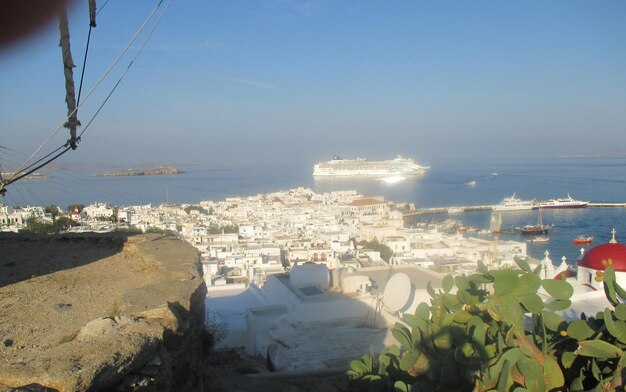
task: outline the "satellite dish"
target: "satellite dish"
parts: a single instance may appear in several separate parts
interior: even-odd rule
[[[406,273],[395,273],[388,281],[384,289],[382,301],[389,311],[396,312],[406,306],[412,294],[412,285],[410,279]]]

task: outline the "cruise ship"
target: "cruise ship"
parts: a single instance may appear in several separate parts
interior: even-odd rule
[[[412,159],[408,158],[404,158],[398,155],[395,159],[382,161],[369,161],[363,158],[349,159],[343,159],[336,155],[331,161],[314,164],[313,176],[376,176],[380,177],[410,175],[415,175],[422,174],[431,167],[427,166],[422,166],[418,164]]]

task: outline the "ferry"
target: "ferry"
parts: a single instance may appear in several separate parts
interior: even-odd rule
[[[399,154],[396,158],[390,160],[380,161],[369,161],[365,159],[357,157],[356,159],[343,159],[336,155],[332,160],[325,162],[314,164],[313,176],[357,176],[382,177],[395,176],[416,175],[425,173],[431,167],[418,165],[413,159],[401,157]]]
[[[507,211],[530,210],[539,208],[539,203],[535,200],[522,200],[516,197],[515,193],[510,197],[504,198],[500,204],[493,206],[493,211]]]
[[[567,198],[558,198],[540,202],[540,207],[543,208],[583,208],[588,206],[589,201],[582,201],[573,199],[568,192]]]

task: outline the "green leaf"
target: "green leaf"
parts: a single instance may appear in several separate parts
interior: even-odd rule
[[[480,299],[478,295],[474,295],[469,293],[468,291],[464,290],[463,291],[459,290],[456,295],[459,301],[464,304],[473,305],[480,303]]]
[[[505,391],[509,389],[513,382],[511,376],[510,369],[511,371],[511,361],[506,360],[503,365],[499,380],[497,386],[497,391]]]
[[[546,386],[546,390],[551,391],[564,385],[565,381],[562,371],[558,363],[554,357],[545,354],[544,359],[544,367],[543,371],[544,379]]]
[[[622,343],[626,343],[626,322],[619,320],[613,320],[612,313],[607,307],[604,312],[604,321],[608,331],[616,338]]]
[[[459,275],[455,277],[454,278],[454,283],[458,290],[465,290],[469,288],[469,282],[468,278],[464,275]]]
[[[449,293],[454,285],[454,278],[450,275],[445,275],[442,281],[442,287],[445,293]]]
[[[432,286],[430,281],[429,281],[426,288],[429,295],[434,299],[436,297],[436,293]]]
[[[454,321],[455,315],[456,314],[448,313],[443,313],[439,321],[439,326],[442,327],[447,327],[451,326]]]
[[[525,295],[532,294],[536,293],[541,285],[541,279],[536,275],[532,273],[527,273],[520,276],[518,284],[514,291],[515,295]]]
[[[587,340],[585,341],[580,341],[578,344],[578,348],[575,352],[576,355],[578,355],[596,358],[614,358],[622,356],[622,350],[619,348],[605,341],[599,340]]]
[[[424,321],[418,317],[418,316],[406,313],[404,313],[402,319],[406,324],[412,328],[414,328],[418,326],[420,321]]]
[[[428,321],[430,318],[430,308],[428,304],[424,302],[421,302],[417,307],[414,314],[424,320]]]
[[[493,279],[481,274],[473,274],[469,276],[470,281],[476,283],[478,287],[482,284],[491,283],[493,282]]]
[[[605,268],[603,280],[603,284],[605,293],[607,298],[612,305],[615,306],[620,303],[619,302],[615,288],[616,279],[614,270],[611,265]]]
[[[521,356],[517,363],[517,366],[520,372],[524,377],[524,383],[527,389],[531,391],[545,391],[546,388],[541,368],[537,361],[531,359],[524,356]]]
[[[455,294],[443,294],[442,298],[442,302],[445,307],[450,311],[454,311],[460,303],[460,302],[458,298]]]
[[[460,324],[466,324],[472,316],[470,313],[464,310],[458,310],[453,316],[454,322]]]
[[[517,328],[522,331],[524,330],[524,313],[521,307],[516,299],[511,294],[508,294],[497,297],[497,301],[502,315],[506,323]]]
[[[397,392],[410,392],[411,389],[410,386],[403,381],[402,381],[399,380],[394,383],[394,391]]]
[[[434,337],[433,340],[435,347],[436,347],[441,350],[446,350],[451,348],[452,346],[452,337],[448,328],[440,330]]]
[[[545,310],[541,312],[541,313],[545,326],[549,329],[553,331],[558,331],[561,324],[565,322],[565,321],[562,316],[556,314],[552,312],[546,311]]]
[[[414,352],[406,352],[403,354],[399,364],[402,371],[406,371],[412,367],[416,362],[421,354],[417,351],[412,351]]]
[[[571,306],[571,300],[567,299],[565,300],[556,300],[548,302],[545,303],[545,307],[550,310],[555,311],[565,310]]]
[[[518,271],[511,269],[506,269],[502,270],[494,271],[492,273],[494,277],[494,289],[496,295],[503,295],[511,292],[517,287],[519,280]]]
[[[543,287],[549,295],[557,299],[564,300],[568,299],[572,296],[573,292],[573,287],[568,283],[562,280],[545,279],[541,281]]]
[[[484,346],[485,342],[486,328],[485,324],[481,318],[477,316],[473,316],[468,320],[466,328],[466,332],[471,339],[472,339],[472,343],[477,345],[480,347]]]
[[[490,371],[494,378],[498,376],[502,372],[504,365],[508,362],[511,366],[515,365],[518,361],[523,355],[519,348],[514,347],[507,350],[502,354],[498,360],[490,369]]]
[[[412,351],[413,349],[411,335],[408,329],[403,325],[399,323],[396,323],[395,327],[391,329],[392,334],[401,346],[407,350]]]
[[[368,369],[366,365],[360,360],[352,360],[350,363],[350,369],[359,374],[363,374],[368,373],[370,369]]]
[[[615,309],[615,315],[619,320],[626,321],[626,305],[625,303],[621,303],[617,305]]]
[[[568,336],[574,339],[579,340],[584,340],[588,339],[595,334],[595,330],[590,327],[587,321],[583,320],[576,320],[569,324],[567,330]]]
[[[573,352],[569,351],[565,351],[562,356],[561,359],[561,363],[563,364],[564,368],[569,369],[573,363],[576,358],[576,354]]]
[[[584,376],[580,375],[580,376],[575,378],[570,384],[570,391],[574,391],[576,392],[580,391],[584,391],[584,386],[583,384]]]
[[[532,270],[530,266],[526,260],[520,257],[514,257],[514,260],[521,270],[525,271],[526,272],[531,272]]]
[[[529,312],[535,313],[539,313],[544,309],[544,304],[540,297],[536,294],[526,294],[528,295],[518,296],[518,299],[524,308]]]
[[[625,300],[626,300],[626,290],[620,286],[620,285],[616,280],[614,284],[614,289],[615,289],[618,296]]]

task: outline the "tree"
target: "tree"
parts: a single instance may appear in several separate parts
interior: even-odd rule
[[[373,240],[365,243],[364,247],[367,248],[374,250],[379,252],[381,257],[385,262],[389,263],[390,260],[393,255],[393,252],[391,248],[390,248],[386,245],[379,243],[377,239],[375,237]]]
[[[72,227],[78,226],[78,223],[71,219],[67,217],[59,217],[53,224],[53,228],[55,233],[59,233],[64,232],[68,230]]]
[[[52,216],[53,221],[55,220],[58,215],[59,215],[60,211],[59,207],[57,207],[57,206],[52,204],[45,207],[44,212],[47,213],[51,214]]]
[[[55,232],[55,230],[52,224],[46,223],[39,218],[33,215],[26,219],[26,227],[20,230],[20,232],[26,232],[42,234],[51,234]]]
[[[82,212],[85,206],[82,204],[72,204],[67,206],[67,211],[70,213],[74,212],[75,210],[79,212],[78,213]]]

